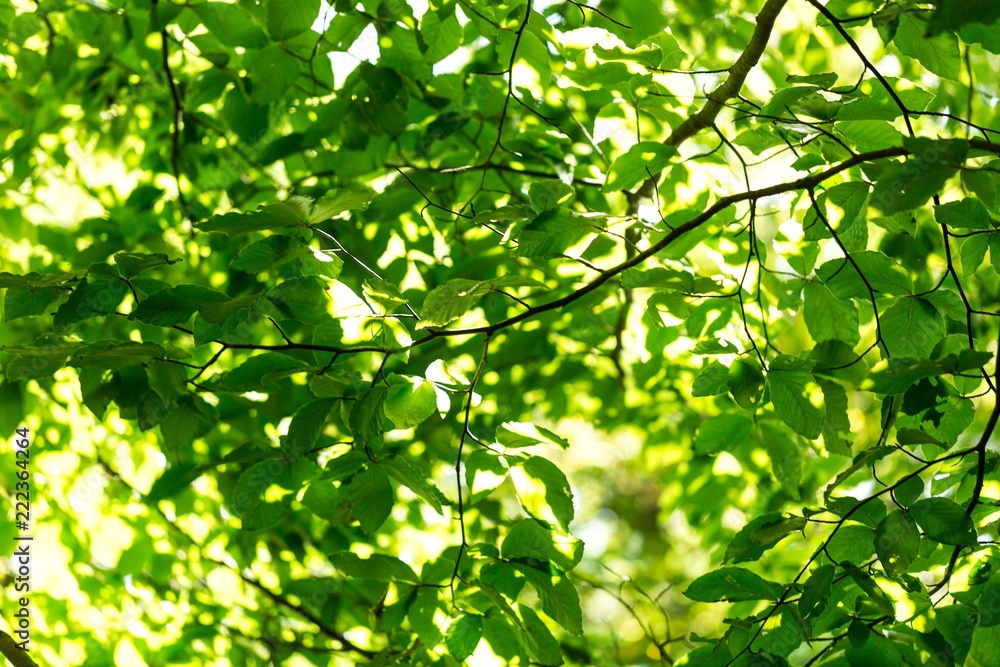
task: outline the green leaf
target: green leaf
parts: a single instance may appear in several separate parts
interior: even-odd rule
[[[381,463],[390,477],[399,483],[409,488],[414,493],[434,508],[439,514],[443,514],[442,506],[451,503],[430,479],[430,474],[418,468],[413,464],[399,456],[390,459]]]
[[[314,276],[305,276],[286,280],[269,291],[266,298],[277,307],[287,319],[299,320],[308,324],[322,324],[327,322],[331,319],[330,308],[332,304],[326,285],[323,280]]]
[[[535,520],[527,519],[518,522],[512,527],[501,545],[501,554],[505,559],[528,558],[539,560],[547,560],[548,554],[553,545],[551,533]]]
[[[158,358],[164,358],[167,354],[163,347],[155,343],[140,343],[131,341],[104,340],[78,348],[74,353],[68,364],[81,368],[95,368],[106,369],[139,364],[144,364]]]
[[[427,47],[424,55],[425,61],[429,64],[433,64],[442,60],[452,53],[461,45],[463,32],[454,11],[427,11],[421,19],[420,28],[420,33]]]
[[[188,371],[186,367],[178,364],[164,361],[154,361],[146,364],[146,368],[150,387],[161,399],[165,405],[169,405],[177,398],[187,391]]]
[[[912,153],[903,164],[894,164],[883,171],[879,176],[873,192],[872,203],[887,215],[909,210],[923,205],[934,195],[941,191],[948,179],[957,173],[957,169],[965,161],[969,147],[965,140],[958,139],[936,140],[924,138],[904,139],[904,147]]]
[[[255,531],[268,529],[279,523],[290,508],[291,494],[284,494],[279,501],[266,500],[267,493],[273,484],[286,489],[291,486],[290,469],[286,462],[276,461],[262,461],[245,470],[239,477],[230,503],[232,508],[240,518],[244,530]]]
[[[503,422],[496,432],[497,442],[505,448],[518,448],[542,444],[553,445],[566,450],[570,444],[564,439],[550,430],[534,424],[522,422]]]
[[[371,464],[362,471],[358,473],[350,483],[347,490],[347,496],[350,501],[352,511],[366,534],[373,535],[389,517],[394,503],[394,491],[388,476],[382,466]]]
[[[5,272],[0,272],[0,288],[27,289],[36,289],[55,287],[64,287],[79,280],[86,275],[86,271],[64,272],[40,274],[36,272],[31,272],[22,275]]]
[[[181,397],[171,406],[167,415],[159,424],[163,438],[164,445],[170,452],[174,453],[181,459],[189,459],[190,455],[187,450],[195,439],[202,437],[209,433],[218,423],[218,414],[215,408],[199,397],[188,394]]]
[[[301,66],[296,58],[275,44],[270,44],[263,48],[247,53],[244,57],[244,63],[253,83],[250,99],[252,104],[264,106],[279,100],[293,87]]]
[[[665,169],[678,154],[677,150],[660,142],[641,142],[634,145],[624,154],[615,159],[608,173],[608,177],[603,188],[603,192],[612,192],[631,189],[638,184]]]
[[[803,313],[805,322],[810,334],[817,343],[827,340],[841,340],[853,346],[860,341],[858,308],[853,302],[839,299],[824,285],[816,283],[807,283],[804,288],[804,304]]]
[[[918,474],[904,481],[893,491],[893,495],[897,502],[906,507],[910,505],[922,495],[924,490],[925,485],[924,481]]]
[[[198,285],[186,284],[161,290],[143,299],[129,317],[150,324],[166,327],[185,324],[199,308],[208,303],[230,301],[229,297],[223,293]]]
[[[267,30],[273,40],[280,41],[285,41],[308,30],[319,15],[320,5],[320,0],[269,0],[267,4]]]
[[[886,369],[878,373],[874,373],[869,376],[873,383],[870,391],[881,394],[900,394],[906,391],[908,387],[922,379],[939,375],[943,372],[942,364],[938,361],[891,358]]]
[[[945,334],[945,322],[937,310],[928,300],[918,297],[905,297],[898,300],[883,313],[880,319],[882,334],[890,354],[894,356],[920,359],[928,357],[933,349]]]
[[[204,232],[218,232],[228,235],[241,234],[251,232],[270,231],[303,225],[309,221],[298,209],[285,203],[278,203],[259,207],[257,211],[247,212],[232,212],[221,215],[216,215],[204,222],[195,225]]]
[[[954,652],[956,665],[968,665],[966,658],[973,639],[973,633],[968,631],[977,625],[976,610],[973,606],[965,604],[939,605],[935,610],[935,622],[936,628],[948,642],[949,649]]]
[[[979,615],[979,627],[993,627],[1000,626],[1000,576],[995,575],[984,585],[977,604]]]
[[[836,568],[832,565],[822,565],[814,570],[803,586],[803,592],[799,599],[798,604],[801,615],[806,618],[820,614],[828,604],[833,582],[836,574]]]
[[[450,627],[446,639],[446,644],[451,655],[461,663],[473,654],[483,635],[483,616],[467,613]]]
[[[266,270],[272,269],[299,258],[309,253],[309,249],[294,237],[276,234],[254,242],[242,249],[237,257],[229,264],[230,268],[250,273],[256,273]]]
[[[406,299],[401,294],[396,286],[389,282],[378,278],[371,278],[366,280],[363,285],[363,292],[365,300],[371,305],[376,312],[387,313],[391,313],[398,307],[406,303]]]
[[[826,489],[824,494],[828,501],[830,496],[835,489],[859,470],[875,463],[896,450],[892,447],[888,446],[877,446],[859,452],[854,458],[851,465],[840,473]]]
[[[578,594],[572,582],[565,575],[554,577],[547,572],[530,565],[521,563],[514,563],[514,568],[523,575],[532,585],[538,595],[542,611],[574,635],[582,636],[582,611]]]
[[[523,622],[524,630],[522,635],[529,652],[537,663],[546,667],[557,666],[563,664],[562,652],[558,643],[542,620],[538,616],[528,605],[518,604],[518,611]]]
[[[170,260],[167,255],[160,253],[149,254],[147,253],[139,253],[121,252],[114,255],[115,264],[122,277],[129,279],[152,268],[175,264],[181,261],[180,259]]]
[[[403,582],[413,584],[418,584],[420,580],[412,568],[404,562],[393,556],[376,553],[372,554],[367,558],[362,558],[351,552],[345,552],[332,553],[329,557],[331,563],[347,577],[377,581],[394,582]]]
[[[990,238],[984,234],[978,234],[975,236],[971,236],[962,243],[962,249],[961,253],[962,261],[962,276],[967,277],[972,275],[982,265],[983,261],[986,257],[986,252],[990,246]]]
[[[871,527],[865,525],[845,524],[830,538],[827,549],[831,559],[838,564],[846,562],[857,563],[863,563],[875,554],[874,531]]]
[[[929,430],[931,435],[946,445],[955,444],[959,438],[973,423],[976,413],[976,408],[970,399],[962,397],[949,397],[946,403],[938,407],[943,414],[938,424]]]
[[[299,409],[292,418],[283,445],[283,451],[290,461],[296,461],[310,452],[322,432],[330,410],[339,402],[329,399],[317,399],[306,404]]]
[[[909,509],[917,524],[923,530],[927,537],[942,544],[968,546],[975,546],[977,542],[977,534],[972,518],[968,516],[963,508],[954,501],[947,498],[936,497],[923,499],[913,504]]]
[[[983,230],[989,229],[994,225],[988,211],[981,201],[972,197],[934,206],[935,218],[939,223],[947,225],[951,228]]]
[[[559,179],[547,179],[533,182],[528,186],[528,196],[532,209],[537,213],[568,203],[574,193],[574,189]]]
[[[79,348],[81,344],[66,341],[52,334],[45,334],[37,338],[31,345],[9,346],[2,346],[2,351],[13,356],[4,369],[6,380],[11,382],[21,379],[36,379],[50,376],[63,366],[68,358]]]
[[[944,78],[958,81],[961,68],[961,56],[957,39],[952,32],[939,32],[929,36],[923,21],[918,21],[912,13],[902,13],[899,18],[897,30],[893,42],[902,54],[914,58],[930,71]]]
[[[853,443],[847,439],[851,437],[851,425],[848,413],[849,405],[848,396],[844,387],[840,384],[831,380],[816,378],[823,393],[826,412],[822,436],[825,448],[831,453],[850,456]]]
[[[777,600],[781,589],[778,584],[768,581],[748,570],[736,567],[723,567],[699,577],[684,591],[684,595],[690,599],[702,602],[717,602],[721,601],[736,602],[751,600]]]
[[[429,292],[421,309],[421,321],[417,324],[418,328],[446,325],[462,316],[489,293],[512,287],[543,287],[539,282],[513,275],[484,281],[476,281],[461,279],[451,280]]]
[[[854,581],[880,609],[880,610],[891,618],[895,618],[895,607],[891,600],[884,590],[879,587],[872,577],[853,563],[849,562],[843,562],[839,565],[845,569]]]
[[[340,188],[332,190],[315,202],[309,216],[309,223],[315,223],[322,222],[349,210],[366,210],[376,193],[372,190],[364,187],[352,187],[350,188]]]
[[[936,0],[936,9],[929,22],[927,34],[932,36],[948,30],[952,30],[971,24],[991,24],[1000,19],[1000,6],[991,0]]]
[[[1000,626],[980,626],[973,629],[971,645],[969,649],[968,658],[965,664],[968,667],[1000,667]]]
[[[545,500],[559,524],[565,531],[569,531],[569,526],[574,518],[573,494],[568,481],[562,470],[549,460],[538,456],[530,456],[520,465],[526,474],[540,483],[544,489]]]
[[[483,449],[477,449],[466,457],[465,465],[466,475],[466,483],[470,490],[469,504],[474,504],[481,500],[502,484],[508,477],[508,468],[498,455]]]
[[[117,277],[100,274],[92,274],[88,280],[79,282],[68,298],[59,308],[54,315],[53,324],[57,331],[61,331],[73,324],[98,316],[107,315],[116,311],[128,291],[127,285]]]
[[[695,451],[701,454],[714,454],[724,451],[732,451],[748,439],[753,422],[747,415],[735,413],[728,413],[711,417],[701,422],[694,441]]]
[[[356,447],[368,449],[375,446],[377,439],[384,434],[385,410],[385,401],[388,391],[385,385],[379,384],[368,389],[358,397],[354,402],[349,415],[348,424],[354,437]]]
[[[758,426],[759,434],[759,444],[765,448],[771,461],[773,474],[782,487],[793,499],[798,500],[800,495],[800,488],[803,466],[803,458],[801,450],[790,433],[777,425],[767,422],[760,422]]]
[[[236,5],[222,2],[208,2],[190,6],[208,30],[223,44],[230,47],[259,48],[265,46],[268,40],[265,34],[250,21],[250,17]]]
[[[243,141],[252,146],[269,136],[269,107],[252,104],[238,88],[232,88],[225,96],[221,115],[227,126]],[[280,228],[298,224],[298,216],[289,219],[289,214],[279,205],[275,208],[265,206],[256,213],[231,213],[220,216],[214,216],[208,221],[194,225],[205,231],[213,231],[229,234]]]
[[[4,303],[3,322],[9,322],[23,317],[42,315],[48,307],[58,299],[60,292],[54,288],[35,288],[23,289],[7,288]]]
[[[13,434],[17,428],[22,427],[23,420],[26,415],[25,408],[25,393],[20,382],[4,381],[0,383],[0,437],[6,438]]]
[[[281,353],[271,352],[266,353],[249,358],[237,367],[223,376],[219,385],[222,390],[240,392],[266,390],[271,384],[280,379],[300,372],[309,367],[306,363]]]
[[[343,261],[339,256],[310,247],[307,253],[300,258],[301,267],[303,275],[313,275],[320,276],[332,279],[337,279],[341,274],[343,267]]]
[[[423,378],[394,375],[390,375],[389,380],[391,384],[386,395],[384,408],[386,416],[390,419],[396,428],[411,428],[420,424],[434,414],[437,408],[437,397],[433,384]]]
[[[898,295],[912,293],[914,283],[895,261],[881,253],[872,251],[852,253],[853,264],[846,258],[835,259],[825,263],[816,270],[817,274],[834,295],[840,299],[862,299],[867,301],[871,298],[865,281],[880,295]],[[860,278],[858,268],[865,279]]]
[[[879,559],[887,574],[895,575],[904,574],[918,554],[920,545],[920,535],[915,522],[909,512],[901,510],[895,510],[887,515],[879,524],[875,531],[874,546]]]
[[[754,518],[734,536],[727,548],[723,562],[736,563],[755,561],[759,559],[763,554],[789,535],[803,529],[807,524],[807,520],[803,517],[787,517],[779,512],[773,512]]]
[[[756,411],[764,387],[764,376],[759,365],[750,359],[735,359],[729,369],[727,384],[730,392],[738,405],[752,412]]]
[[[206,322],[214,324],[222,324],[231,318],[241,314],[248,315],[252,306],[259,301],[260,295],[255,294],[222,301],[211,301],[203,303],[198,307],[198,312]]]
[[[193,481],[204,474],[204,470],[189,464],[182,464],[169,467],[153,484],[148,494],[145,495],[145,502],[154,504],[161,500],[171,498],[190,486]]]
[[[480,571],[480,578],[483,583],[496,589],[511,600],[515,600],[526,583],[525,577],[519,574],[518,570],[512,565],[499,559],[482,567]]]
[[[801,361],[787,355],[781,355],[771,363],[768,370],[767,381],[775,412],[781,420],[796,432],[811,439],[817,438],[823,430],[825,411],[813,405],[807,394],[807,383],[812,382],[813,378]]]
[[[705,365],[694,381],[692,388],[692,396],[698,397],[718,395],[725,393],[728,389],[729,368],[716,361],[712,361]]]
[[[656,48],[633,49],[615,48],[610,49],[604,48],[598,45],[594,45],[592,49],[595,55],[602,60],[611,61],[622,60],[636,62],[646,66],[654,68],[660,66],[662,59],[662,53],[660,49]]]
[[[329,480],[321,479],[309,484],[301,499],[301,504],[318,517],[334,525],[350,523],[350,515],[344,516],[343,512],[346,494],[346,487],[339,488]]]
[[[430,648],[435,646],[442,640],[443,636],[440,630],[440,625],[435,618],[439,605],[438,591],[434,588],[422,587],[417,590],[416,596],[407,612],[407,619],[423,644]]]
[[[518,244],[511,256],[546,259],[560,257],[568,249],[589,234],[600,231],[599,223],[604,220],[604,216],[599,214],[582,214],[563,208],[554,208],[542,212],[525,226],[517,238]]]

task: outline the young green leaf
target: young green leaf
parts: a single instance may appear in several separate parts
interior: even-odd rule
[[[630,189],[649,178],[651,174],[657,174],[664,170],[678,154],[676,149],[659,142],[641,142],[634,145],[623,155],[615,159],[610,168],[607,180],[603,188],[604,192],[611,192]]]
[[[388,390],[385,385],[378,384],[369,388],[356,398],[351,408],[348,420],[348,424],[354,437],[356,447],[367,449],[374,446],[377,439],[384,433],[385,413],[384,403]]]
[[[287,40],[309,29],[319,14],[320,0],[270,0],[267,4],[267,29],[272,39],[279,41]]]
[[[751,571],[736,567],[723,567],[699,577],[684,591],[684,595],[693,600],[703,602],[712,602],[723,601],[736,602],[750,600],[776,600],[780,594],[781,587],[777,584],[766,580]]]
[[[926,299],[915,297],[905,297],[898,300],[882,314],[880,324],[886,345],[891,355],[919,359],[928,357],[935,346],[945,335],[945,323],[937,309]]]
[[[909,512],[902,510],[897,510],[890,513],[879,524],[875,532],[874,544],[877,555],[886,572],[891,575],[904,574],[919,552],[920,540],[920,535],[915,522]]]
[[[807,384],[814,381],[806,366],[799,360],[787,355],[781,355],[768,366],[767,382],[775,412],[781,420],[796,432],[814,440],[821,434],[824,424],[825,410],[813,405],[807,392]]]
[[[935,497],[921,500],[913,504],[909,509],[917,524],[924,532],[928,538],[941,543],[951,545],[973,546],[977,544],[977,534],[973,521],[956,502],[947,498]]]
[[[700,454],[714,454],[724,451],[731,451],[747,440],[753,424],[751,419],[746,414],[730,413],[711,417],[701,422],[694,440],[695,451]]]
[[[363,531],[369,535],[373,535],[389,517],[394,501],[393,487],[385,470],[379,465],[371,464],[364,470],[358,473],[350,483],[347,490],[347,494],[354,515],[358,520]]]
[[[411,567],[402,561],[395,557],[384,554],[375,553],[367,558],[361,558],[352,552],[340,552],[329,555],[330,562],[346,576],[354,578],[390,582],[402,582],[414,584],[419,584],[419,579]]]
[[[729,370],[723,365],[716,361],[712,361],[704,366],[692,385],[692,396],[699,397],[717,395],[727,392],[728,384]]]
[[[803,314],[806,325],[813,339],[818,342],[829,340],[841,340],[853,346],[860,341],[858,308],[853,302],[837,299],[826,286],[816,283],[806,283],[804,290],[804,303]]]
[[[739,406],[754,413],[759,403],[764,384],[764,376],[759,365],[754,361],[738,358],[730,365],[727,383],[730,392]]]
[[[523,631],[521,635],[530,653],[539,664],[548,667],[552,667],[563,664],[562,652],[559,644],[553,636],[548,628],[531,607],[523,604],[518,604],[518,611],[521,617],[523,625]]]
[[[322,432],[330,411],[338,402],[330,399],[318,399],[308,403],[300,408],[293,417],[289,426],[287,435],[284,441],[283,451],[290,460],[297,460],[308,454],[315,445],[318,438]]]
[[[599,225],[605,217],[599,214],[582,214],[563,208],[552,208],[539,214],[523,228],[517,239],[518,245],[511,256],[546,259],[558,258],[568,249],[586,236],[600,230]]]
[[[470,657],[478,645],[483,633],[483,617],[475,614],[466,614],[450,627],[446,639],[446,644],[452,657],[461,662]]]
[[[436,393],[432,384],[423,378],[392,375],[388,378],[391,384],[386,395],[384,407],[385,413],[396,428],[411,428],[423,422],[435,413],[437,406]]]
[[[568,531],[570,524],[575,516],[572,491],[568,481],[563,471],[548,459],[537,456],[529,456],[520,466],[526,475],[541,485],[544,495],[545,503],[564,531]],[[531,491],[517,484],[517,478],[514,479],[523,503],[528,499],[524,497]]]

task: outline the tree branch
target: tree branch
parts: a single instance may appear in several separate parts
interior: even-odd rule
[[[707,96],[708,100],[704,107],[680,124],[671,134],[665,142],[669,146],[676,147],[700,131],[713,125],[717,116],[728,100],[738,95],[750,71],[758,62],[767,44],[776,19],[787,0],[768,0],[757,17],[757,23],[749,43],[735,64],[729,68],[729,77]]]
[[[19,646],[13,637],[0,629],[0,653],[15,667],[39,667],[37,663],[32,659],[28,653]]]

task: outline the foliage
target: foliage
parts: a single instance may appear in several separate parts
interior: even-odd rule
[[[996,541],[1000,478],[995,448],[1000,189],[995,96],[1000,14],[994,2],[845,0],[745,3],[685,0],[580,2],[343,0],[145,1],[0,0],[3,272],[2,432],[31,427],[39,561],[35,574],[37,660],[54,665],[654,664],[725,665],[1000,665]],[[13,457],[4,457],[4,484],[15,480]]]

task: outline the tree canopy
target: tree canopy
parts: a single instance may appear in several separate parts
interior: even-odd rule
[[[0,227],[2,310],[0,431],[32,434],[30,465],[7,452],[0,461],[5,507],[13,517],[15,483],[30,477],[33,539],[31,661],[9,645],[14,622],[5,605],[0,651],[14,663],[57,665],[693,665],[1000,666],[1000,458],[996,450],[1000,276],[1000,122],[997,112],[1000,4],[986,0],[770,0],[747,3],[709,0],[301,0],[0,0]],[[4,570],[8,599],[16,598],[13,563]],[[6,522],[0,540],[11,546],[20,528]]]

